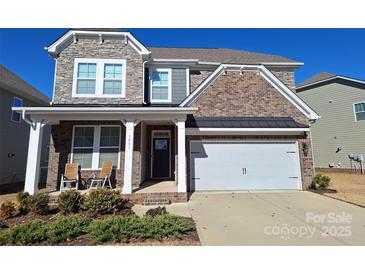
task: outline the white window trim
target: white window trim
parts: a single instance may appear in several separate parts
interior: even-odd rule
[[[23,106],[23,99],[16,96],[13,96],[12,105],[12,107],[14,107],[14,103],[16,99],[20,100],[21,102],[21,106]],[[11,117],[10,117],[12,122],[19,123],[21,123],[21,114],[20,117],[19,121],[13,119],[13,112],[15,111],[11,111]]]
[[[357,102],[353,103],[353,107],[354,115],[355,122],[365,122],[365,120],[357,120],[357,118],[356,114],[359,113],[365,112],[365,111],[357,112],[356,111],[355,105],[358,104],[365,104],[365,101],[359,101],[361,102]]]
[[[172,69],[170,68],[161,68],[151,67],[149,71],[149,96],[150,102],[155,103],[168,103],[172,101]],[[166,99],[152,99],[152,73],[153,71],[162,72],[168,72],[168,98]]]
[[[73,82],[72,87],[72,97],[101,98],[125,98],[126,82],[126,59],[105,59],[79,58],[75,58],[74,61]],[[95,94],[76,94],[77,85],[77,81],[78,67],[79,63],[96,63],[96,77],[95,90]],[[103,94],[104,82],[104,64],[122,64],[122,87],[121,94]]]
[[[74,148],[79,148],[74,146],[75,128],[82,127],[90,127],[94,128],[94,140],[93,147],[81,147],[87,149],[87,148],[91,148],[93,149],[92,158],[92,164],[91,168],[82,168],[81,170],[87,171],[90,170],[101,170],[101,168],[99,168],[99,160],[100,144],[100,140],[101,128],[104,127],[117,127],[120,129],[119,132],[119,146],[118,159],[117,170],[121,169],[120,168],[121,138],[121,126],[119,125],[74,125],[73,128],[72,136],[71,151],[71,161],[69,162],[73,163],[73,152]],[[115,147],[101,147],[104,148],[117,148]]]

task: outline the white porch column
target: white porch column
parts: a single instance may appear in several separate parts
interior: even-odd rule
[[[41,154],[43,125],[45,125],[41,122],[38,121],[33,123],[33,126],[30,126],[30,131],[28,151],[26,171],[24,191],[29,193],[31,195],[37,193],[38,189],[38,185],[40,173],[40,164]]]
[[[185,119],[180,119],[176,121],[176,123],[178,131],[178,179],[178,192],[186,192],[187,190],[186,177],[186,160],[185,139]]]
[[[132,189],[133,157],[134,137],[134,133],[135,121],[133,120],[129,120],[124,122],[125,128],[126,126],[125,141],[125,151],[124,172],[124,179],[122,193],[125,194],[131,194],[133,189]]]

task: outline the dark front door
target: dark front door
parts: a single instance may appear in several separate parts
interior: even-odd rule
[[[169,176],[170,168],[170,159],[169,142],[169,138],[154,138],[153,141],[153,153],[152,157],[153,157],[152,177],[155,178],[167,178],[171,176]]]

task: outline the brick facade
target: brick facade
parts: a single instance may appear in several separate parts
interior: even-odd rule
[[[124,169],[125,134],[125,127],[121,122],[113,121],[103,121],[102,123],[97,121],[79,121],[81,122],[73,121],[65,121],[57,125],[52,125],[49,153],[47,184],[47,189],[51,191],[59,189],[61,174],[64,174],[65,165],[70,162],[71,158],[72,137],[74,125],[121,125],[120,167],[115,171],[115,177],[114,175],[113,185],[117,187],[122,187],[123,183]],[[141,156],[140,153],[140,125],[137,125],[135,129],[134,141],[133,166],[133,186],[139,186],[140,182],[140,165],[139,165]],[[83,179],[91,178],[93,174],[99,175],[100,170],[85,170],[80,172]]]
[[[79,39],[78,42],[70,45],[62,51],[57,59],[57,65],[55,91],[53,102],[55,104],[137,104],[141,105],[143,101],[142,86],[143,81],[142,64],[143,62],[142,57],[133,47],[121,40],[113,40],[107,39],[101,45],[97,39]],[[126,94],[125,98],[72,98],[72,88],[74,65],[74,58],[88,58],[111,59],[126,59]]]
[[[284,70],[281,68],[269,68],[270,71],[280,80],[288,87],[294,92],[295,92],[296,85],[295,84],[295,80],[294,69],[288,69]]]
[[[228,71],[226,75],[222,75],[215,80],[212,85],[207,88],[197,100],[193,102],[192,107],[200,108],[193,116],[202,117],[287,117],[291,117],[301,124],[309,125],[309,119],[301,112],[262,77],[253,72],[247,71],[242,75],[238,72]]]

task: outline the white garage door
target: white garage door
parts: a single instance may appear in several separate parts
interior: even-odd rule
[[[291,143],[255,143],[191,141],[190,170],[190,182],[193,190],[250,190],[301,189],[300,176],[300,170],[297,144],[295,142]]]

